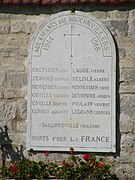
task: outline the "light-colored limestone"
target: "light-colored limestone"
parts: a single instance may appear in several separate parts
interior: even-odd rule
[[[19,108],[18,113],[20,118],[25,120],[27,115],[27,102],[24,98],[23,100],[19,100],[18,103]]]
[[[10,31],[10,27],[9,22],[5,23],[6,22],[0,22],[0,34],[8,34]]]
[[[18,86],[20,88],[26,85],[27,81],[27,76],[25,72],[11,71],[10,70],[7,74],[7,82],[10,86],[11,84],[11,87],[17,88]]]
[[[28,24],[26,20],[12,20],[11,23],[11,32],[14,33],[24,33],[29,34],[31,31],[31,27],[29,23]]]

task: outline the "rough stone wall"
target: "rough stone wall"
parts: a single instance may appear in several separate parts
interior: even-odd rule
[[[0,154],[0,163],[11,160],[15,161],[23,156],[23,155],[27,157],[26,142],[27,116],[27,105],[26,101],[27,89],[27,66],[28,44],[31,36],[40,22],[45,18],[48,18],[52,13],[71,8],[66,6],[61,7],[57,6],[51,7],[20,7],[5,6],[0,8],[0,129],[0,145],[1,149]],[[114,170],[121,179],[135,179],[135,10],[132,6],[128,7],[128,5],[110,8],[108,6],[104,7],[96,5],[93,8],[88,5],[75,6],[76,9],[84,11],[91,14],[101,20],[109,29],[114,36],[117,47],[117,145],[118,149],[116,154],[107,155],[107,159],[114,164]],[[52,160],[63,159],[67,154],[63,154],[53,153],[49,156]],[[39,153],[33,156],[35,160],[44,158],[43,154]]]

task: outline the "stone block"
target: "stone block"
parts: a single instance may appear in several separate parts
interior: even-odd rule
[[[26,119],[27,115],[27,101],[25,99],[23,100],[18,101],[18,108],[19,106],[18,114],[19,118],[24,119]]]
[[[12,120],[16,118],[16,112],[17,110],[16,103],[7,102],[1,101],[0,102],[0,119],[7,120]]]
[[[17,47],[0,47],[0,52],[1,56],[7,57],[10,56],[14,56],[19,54],[19,48]]]
[[[10,27],[9,23],[0,22],[0,34],[8,34],[10,31]]]
[[[23,57],[19,55],[15,55],[17,56],[12,56],[6,57],[0,56],[0,69],[1,69],[0,71],[4,71],[5,69],[5,72],[10,71],[24,71],[25,69],[25,65],[24,61],[26,61],[26,58]],[[7,64],[11,64],[12,67],[8,67],[10,66]],[[17,63],[18,66],[14,65]],[[16,70],[14,69],[17,68]],[[19,67],[20,66],[22,67]]]
[[[120,74],[120,81],[124,81],[124,83],[134,83],[135,81],[135,69],[132,69],[122,68]]]
[[[24,33],[28,33],[27,34],[31,33],[31,27],[29,23],[28,24],[26,20],[12,20],[11,23],[11,32],[14,33],[22,33],[20,32]]]
[[[15,132],[17,132],[17,120],[15,118],[13,121],[12,119],[11,125],[12,129],[12,133]]]
[[[3,68],[7,70],[5,71],[24,71],[25,69],[25,67],[23,63],[22,62],[18,62],[18,58],[14,59],[16,58],[12,59],[14,58],[9,58],[11,59],[5,60],[2,64]]]
[[[10,20],[10,17],[13,15],[5,13],[0,13],[0,20],[5,20],[3,21],[8,20]]]
[[[125,164],[132,163],[133,161],[133,155],[129,153],[125,152],[121,152],[123,153],[120,153],[119,163],[120,161],[120,163]]]
[[[129,115],[122,112],[121,114],[120,112],[120,121],[129,121],[130,120],[130,116]]]
[[[29,56],[28,55],[28,51],[27,47],[21,47],[20,49],[20,53],[19,51],[20,55],[21,55],[25,57]]]
[[[37,27],[37,24],[39,25],[39,23],[36,24],[36,23],[28,21],[26,22],[29,24],[30,28],[30,33],[34,33]]]
[[[129,12],[128,11],[118,10],[113,10],[115,11],[110,11],[110,16],[112,19],[121,18],[125,19],[128,18],[129,14]]]
[[[128,115],[130,118],[131,119],[135,118],[135,95],[133,94],[134,95],[130,94],[121,94],[120,97],[120,112],[126,114],[124,115]]]
[[[126,56],[126,52],[125,48],[119,48],[119,56],[120,60],[124,58]]]
[[[129,23],[129,30],[128,31],[129,35],[135,35],[135,18],[134,18],[130,20]]]
[[[129,13],[131,18],[135,17],[135,9],[132,9]]]
[[[109,13],[104,11],[92,11],[94,12],[90,13],[98,19],[107,19],[105,18],[109,17]]]
[[[116,36],[120,35],[125,36],[127,35],[128,26],[127,25],[127,21],[125,20],[112,20],[108,21],[108,20],[104,22],[105,26],[108,27],[108,28],[112,33],[113,34]]]
[[[119,92],[122,93],[126,94],[126,93],[130,94],[134,94],[135,92],[135,84],[133,83],[128,84],[130,83],[120,83],[120,87]]]
[[[3,89],[4,88],[0,87],[0,99],[3,99],[4,97]]]
[[[4,85],[5,83],[5,75],[4,71],[0,70],[0,85]]]
[[[19,13],[17,15],[14,13],[12,14],[10,14],[10,19],[13,20],[25,20],[27,16],[27,15]]]
[[[29,40],[29,35],[24,33],[20,33],[16,34],[12,33],[10,34],[5,38],[7,38],[6,45],[9,47],[15,46],[20,48],[26,46],[27,48]]]
[[[13,142],[12,141],[12,145],[18,147],[16,148],[20,148],[21,145],[25,147],[26,145],[26,140],[27,142],[26,137],[26,133],[21,132],[19,133],[10,133],[9,135]]]
[[[121,165],[123,164],[119,164],[116,168],[115,172],[119,178],[119,180],[134,180],[135,179],[134,166],[135,165],[125,164]]]
[[[17,121],[17,131],[20,132],[26,132],[27,128],[27,125],[25,121]]]
[[[119,49],[125,49],[126,51],[126,57],[124,59],[128,61],[131,57],[132,60],[134,60],[135,54],[134,47],[135,41],[135,37],[133,36],[125,36],[127,37],[121,36],[116,36],[115,38]]]
[[[40,24],[38,23],[42,23],[41,22],[49,17],[48,15],[42,14],[43,15],[35,16],[37,15],[27,16],[27,23],[31,23],[34,24],[32,23],[36,24],[36,26]]]
[[[11,88],[7,88],[6,90],[5,88],[4,94],[4,98],[7,99],[20,98],[24,97],[24,95],[22,91],[20,90],[22,89],[19,89],[15,88],[17,89]]]
[[[120,62],[120,65],[121,69],[124,68],[131,68],[129,69],[134,68],[135,68],[135,61],[133,55],[132,54],[127,56],[125,57],[127,58],[123,58]],[[129,52],[128,51],[128,53],[129,53]]]
[[[123,134],[121,137],[121,147],[123,148],[134,147],[135,145],[135,136],[133,135],[127,135]]]
[[[128,48],[127,46],[128,54],[128,55],[134,58],[133,60],[135,60],[135,47],[134,46],[135,42],[135,38],[134,41],[132,39],[133,42],[130,43],[129,46]],[[131,40],[130,38],[129,40]],[[126,45],[128,46],[128,44]]]
[[[13,87],[16,88],[18,88],[16,87],[20,88],[26,85],[27,83],[27,77],[26,73],[22,72],[8,72],[7,79],[7,83]]]
[[[134,125],[132,121],[120,121],[120,132],[125,133],[132,133],[134,130]]]

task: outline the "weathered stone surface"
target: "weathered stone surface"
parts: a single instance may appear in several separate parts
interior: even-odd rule
[[[129,14],[131,18],[135,17],[135,9],[131,9],[133,10],[129,11]]]
[[[119,89],[120,93],[124,93],[124,94],[128,93],[132,94],[133,93],[134,95],[135,91],[135,84],[133,83],[128,84],[130,83],[120,83],[120,91]]]
[[[102,11],[95,11],[91,13],[92,15],[99,19],[104,19],[108,17],[109,17],[109,13]]]
[[[134,58],[135,58],[135,54],[134,45],[135,41],[133,41],[130,45],[128,51],[128,55],[129,55]],[[128,44],[127,43],[127,45],[128,45]]]
[[[121,112],[120,115],[120,120],[123,121],[129,121],[130,120],[130,116],[129,115],[124,113],[125,112]]]
[[[39,24],[43,19],[44,21],[44,18],[40,16],[30,16],[28,17],[27,18],[27,22],[31,28],[31,33],[32,33],[36,30],[37,26],[38,24],[39,26]]]
[[[120,60],[124,58],[126,56],[126,52],[125,48],[119,48],[119,56]]]
[[[15,119],[16,115],[16,111],[17,109],[16,104],[9,102],[0,101],[0,119],[6,120],[10,119],[9,120]]]
[[[10,14],[10,20],[14,20],[12,21],[18,20],[22,20],[22,21],[26,20],[27,17],[28,16],[23,13],[19,13],[16,15],[15,13],[11,13],[13,14]],[[25,7],[26,9],[26,6]],[[28,14],[29,14],[29,13],[28,12]]]
[[[134,125],[132,121],[127,122],[129,121],[120,121],[120,131],[123,133],[132,133],[134,130]]]
[[[1,70],[0,71],[0,85],[4,85],[5,83],[5,72]]]
[[[24,97],[24,95],[20,89],[17,88],[13,89],[15,88],[7,88],[6,90],[5,88],[4,94],[4,98],[7,99],[19,98],[22,97],[20,98]]]
[[[13,87],[19,87],[20,88],[26,85],[27,83],[27,77],[26,73],[22,72],[17,72],[13,71],[15,72],[8,72],[7,79],[8,84],[12,86]]]
[[[15,132],[16,134],[17,130],[17,120],[15,119],[13,120],[12,120],[11,124],[12,132]]]
[[[128,95],[124,94],[122,95],[121,93],[120,100],[120,109],[121,113],[123,113],[127,115],[131,118],[135,117],[135,112],[134,114],[135,110],[135,95]]]
[[[125,11],[115,10],[114,11],[110,11],[110,17],[114,19],[117,18],[121,18],[125,19],[128,18],[129,14],[129,11]]]
[[[130,69],[122,68],[121,71],[120,77],[120,81],[124,81],[126,83],[134,83],[135,81],[135,69]]]
[[[131,153],[123,152],[121,153],[120,154],[120,160],[119,158],[120,161],[119,162],[123,164],[133,163],[133,161],[134,155]]]
[[[135,178],[134,165],[130,165],[124,164],[123,165],[119,165],[116,169],[116,171],[115,171],[120,180],[127,180],[125,179],[130,180],[134,180]]]
[[[9,137],[10,137],[12,141],[13,139],[12,145],[18,147],[16,148],[20,148],[20,147],[22,144],[24,148],[26,145],[26,133],[22,132],[18,133],[17,131],[17,133],[11,132],[13,133],[9,133]]]
[[[8,126],[8,133],[10,137],[15,152],[17,146],[20,150],[20,145],[23,145],[25,149],[23,152],[26,158],[27,157],[26,140],[26,110],[27,112],[26,100],[23,99],[26,94],[26,85],[27,83],[25,71],[25,67],[23,63],[28,55],[27,49],[28,49],[29,38],[35,30],[35,29],[43,19],[47,19],[51,13],[55,13],[62,10],[62,7],[48,8],[51,10],[44,11],[39,7],[31,12],[27,9],[24,13],[20,6],[20,8],[22,15],[18,9],[17,15],[9,6],[10,10],[5,9],[5,13],[0,13],[0,83],[0,127],[4,128],[4,126]],[[85,10],[105,23],[111,31],[115,36],[116,43],[118,47],[119,53],[119,57],[120,77],[120,81],[125,81],[120,83],[120,91],[121,95],[120,110],[120,129],[122,137],[121,138],[121,148],[120,155],[116,158],[108,156],[109,162],[113,164],[117,174],[120,178],[120,180],[130,179],[133,180],[135,179],[135,147],[134,143],[135,125],[134,120],[135,122],[135,79],[134,75],[135,65],[135,11],[134,7],[128,9],[128,3],[123,10],[124,4],[118,9],[115,5],[115,9],[110,10],[106,7],[101,7],[98,4],[98,12],[97,7],[93,9],[88,5],[90,7],[82,6],[80,7]],[[62,160],[69,155],[60,153],[52,153],[49,157],[50,160]],[[32,158],[36,160],[41,160],[45,159],[44,153],[36,153]],[[4,12],[3,7],[1,7],[1,12]],[[31,13],[36,15],[26,15]],[[0,153],[0,165],[1,163],[1,155]],[[10,163],[10,159],[6,160]],[[18,100],[19,97],[22,100]],[[13,12],[10,14],[8,13]]]
[[[129,22],[129,32],[128,30],[129,34],[130,35],[135,35],[135,17],[133,20],[132,18]]]
[[[114,33],[115,36],[120,35],[126,36],[127,34],[127,28],[128,30],[127,25],[127,21],[125,20],[112,20],[108,21],[105,21],[104,24],[109,28],[113,35]]]
[[[125,134],[121,136],[121,147],[124,148],[130,147],[134,147],[135,143],[135,136],[133,135],[125,135]]]
[[[27,128],[27,123],[24,121],[17,121],[17,131],[20,132],[26,132]]]
[[[18,46],[19,48],[27,46],[26,47],[28,46],[29,39],[29,35],[24,33],[12,34],[14,33],[10,34],[6,37],[7,39],[7,41],[3,43],[5,43],[5,45],[10,46]]]
[[[20,49],[20,53],[19,51],[20,55],[21,55],[25,57],[29,56],[28,55],[28,51],[27,47],[21,47]]]
[[[4,57],[10,56],[14,56],[19,54],[19,48],[17,47],[2,47],[1,46],[0,51],[1,56],[6,56]]]
[[[0,67],[1,71],[6,71],[4,72],[11,71],[22,71],[26,70],[25,64],[24,61],[26,61],[26,58],[20,55],[16,55],[14,56],[10,56],[6,57],[0,56]],[[14,65],[17,63],[18,66]],[[9,67],[9,63],[11,66],[12,67]],[[16,67],[17,69],[15,70],[14,68]],[[22,67],[19,67],[20,66]]]
[[[5,20],[9,20],[11,16],[11,14],[1,13],[0,14],[0,20],[4,20],[5,22]]]
[[[25,99],[23,100],[18,101],[19,111],[18,109],[19,118],[24,119],[26,119],[27,115],[27,101]]]
[[[29,34],[31,31],[31,27],[29,23],[28,24],[26,20],[12,20],[11,23],[11,32],[14,33],[20,33],[21,32]]]
[[[0,22],[0,32],[1,34],[5,34],[9,33],[10,29],[9,21],[8,23]]]
[[[0,99],[3,99],[4,95],[3,96],[4,92],[3,94],[3,89],[4,88],[0,87]]]
[[[25,66],[22,62],[18,62],[18,58],[16,56],[16,60],[14,57],[14,59],[10,58],[11,59],[5,60],[2,64],[3,68],[7,70],[5,71],[24,71],[25,70]]]
[[[128,68],[126,69],[131,68],[129,69],[135,68],[135,63],[134,56],[133,55],[130,55],[126,56],[126,58],[123,58],[120,62],[120,66],[123,70],[123,68]]]
[[[126,57],[123,59],[126,61],[130,61],[128,60],[133,61],[134,61],[135,57],[134,45],[135,43],[135,37],[133,36],[129,37],[131,36],[125,36],[127,37],[121,36],[116,36],[117,43],[119,48],[124,48],[126,51]]]
[[[30,23],[35,26],[36,24],[36,26],[40,24],[38,23],[41,23],[43,20],[48,18],[50,16],[48,15],[40,15],[38,16],[35,15],[31,16],[27,16],[27,23]]]

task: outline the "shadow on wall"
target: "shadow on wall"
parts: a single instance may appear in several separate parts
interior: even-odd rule
[[[6,126],[3,127],[5,128],[0,127],[0,148],[2,156],[2,164],[4,167],[7,158],[11,159],[11,162],[14,163],[18,161],[19,160],[24,159],[23,151],[23,147],[21,144],[20,149],[16,148],[16,152],[14,149],[12,145],[12,141],[9,137],[8,132],[8,127]]]
[[[6,5],[0,5],[0,13],[15,14],[21,14],[32,15],[49,14],[54,14],[63,11],[75,9],[75,10],[87,12],[102,11],[111,11],[116,10],[116,9],[121,11],[126,10],[131,10],[135,8],[135,3],[133,2],[122,3],[114,4],[104,3],[106,4],[91,3],[87,2],[89,3],[83,3],[79,4],[73,3],[63,4],[45,5],[38,5],[34,4],[30,5],[11,5],[12,6]]]
[[[118,46],[116,41],[115,38],[113,38],[115,43],[116,49],[116,150],[117,156],[121,156],[120,155],[121,148],[120,150],[121,140],[120,125],[120,91],[119,93],[120,83],[121,83],[120,80],[120,69],[119,64],[120,64],[119,60],[120,62],[120,58]]]

